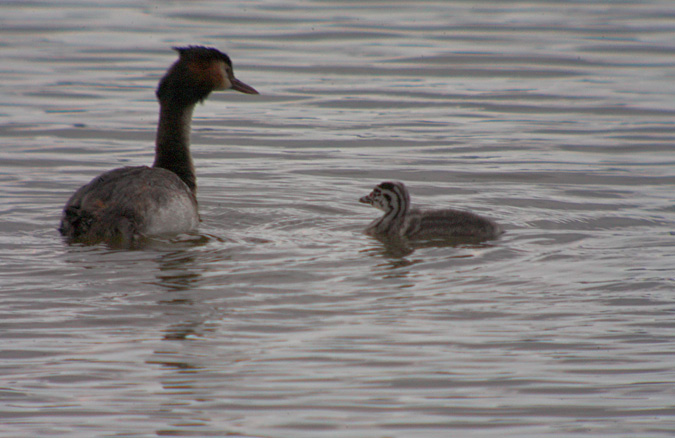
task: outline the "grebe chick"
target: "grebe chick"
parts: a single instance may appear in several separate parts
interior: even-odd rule
[[[160,106],[159,122],[156,137],[155,158],[153,166],[127,167],[115,169],[102,174],[75,192],[64,207],[59,230],[69,243],[81,243],[92,244],[101,242],[131,246],[141,237],[187,232],[197,227],[199,222],[195,172],[189,147],[190,127],[193,109],[198,102],[203,102],[212,91],[231,89],[248,94],[259,94],[255,89],[235,78],[230,57],[216,49],[198,46],[174,48],[180,57],[169,69],[159,83],[156,93]]]
[[[494,238],[503,233],[502,228],[491,220],[469,212],[450,209],[425,211],[411,208],[410,195],[405,185],[400,182],[382,182],[376,186],[370,194],[359,199],[361,203],[369,204],[385,212],[382,217],[375,220],[366,228],[365,233],[374,236],[380,236],[394,238],[419,239],[441,239],[464,238],[479,240],[485,240]]]

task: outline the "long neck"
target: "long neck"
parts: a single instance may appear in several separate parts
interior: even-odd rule
[[[196,192],[196,178],[190,150],[190,128],[194,104],[188,105],[178,105],[174,102],[160,102],[160,113],[156,139],[155,160],[153,166],[163,168],[174,172],[188,187],[192,192]]]

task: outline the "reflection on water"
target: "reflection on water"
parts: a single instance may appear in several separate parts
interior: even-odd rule
[[[158,261],[158,271],[156,275],[157,280],[156,284],[161,287],[169,291],[182,291],[197,287],[201,276],[201,272],[195,272],[195,257],[186,257],[181,253],[177,259],[176,254],[169,254],[171,255],[161,257]]]
[[[391,436],[645,436],[670,436],[675,424],[673,412],[674,260],[675,112],[672,81],[675,26],[670,1],[572,3],[552,0],[544,2],[290,2],[164,2],[151,6],[90,2],[5,4],[0,18],[4,60],[0,96],[0,298],[2,305],[3,436]],[[238,75],[261,87],[259,100],[222,92],[195,110],[192,139],[203,222],[198,233],[152,242],[137,251],[64,245],[56,230],[61,208],[72,192],[97,174],[117,166],[151,164],[157,115],[154,86],[173,56],[170,45],[211,44],[233,55]],[[496,220],[509,230],[497,240],[485,242],[384,243],[362,234],[374,215],[356,201],[376,183],[393,178],[414,185],[416,203],[475,211]]]

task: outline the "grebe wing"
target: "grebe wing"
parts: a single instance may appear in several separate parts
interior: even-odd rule
[[[501,229],[496,223],[491,220],[470,212],[451,209],[439,210],[422,211],[416,210],[412,211],[408,218],[404,233],[405,237],[422,239],[429,238],[472,237],[481,238],[495,237],[501,233]]]

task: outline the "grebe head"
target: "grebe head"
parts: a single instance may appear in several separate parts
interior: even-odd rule
[[[371,205],[387,213],[394,211],[397,213],[400,211],[406,212],[410,203],[410,197],[407,189],[402,182],[382,182],[376,186],[370,194],[359,199],[359,202]]]
[[[179,54],[179,58],[173,65],[162,79],[156,92],[157,98],[161,101],[187,105],[191,105],[204,100],[212,91],[231,89],[248,94],[259,94],[254,88],[236,79],[234,75],[232,63],[228,55],[214,48],[198,46],[174,47]]]

